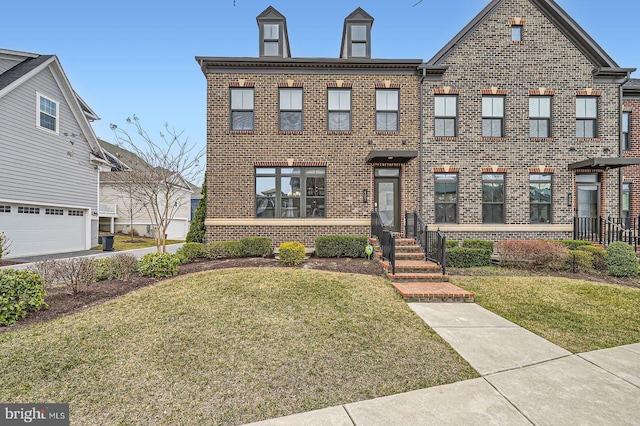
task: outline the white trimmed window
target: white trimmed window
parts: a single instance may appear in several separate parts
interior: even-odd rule
[[[37,126],[58,133],[59,108],[59,103],[38,93],[37,94]]]

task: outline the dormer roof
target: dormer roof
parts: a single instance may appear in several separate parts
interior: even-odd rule
[[[371,28],[373,24],[374,18],[363,9],[358,7],[349,15],[345,19],[344,23],[340,58],[344,59],[355,58],[371,58]]]
[[[259,29],[259,57],[269,57],[290,58],[291,56],[286,20],[285,16],[273,7],[269,6],[260,14],[256,18]]]

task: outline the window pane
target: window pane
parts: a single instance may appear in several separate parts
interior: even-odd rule
[[[626,113],[623,113],[622,120],[623,132],[629,132],[629,118],[630,114],[628,112],[624,112]]]
[[[302,112],[281,112],[280,117],[280,130],[302,130]]]
[[[253,110],[253,89],[231,89],[231,110]]]
[[[398,109],[398,90],[376,90],[376,110],[397,111]]]
[[[366,43],[366,26],[362,25],[352,25],[351,28],[351,40],[354,41],[365,41]]]
[[[455,119],[435,119],[435,136],[442,137],[456,137],[455,128]]]
[[[264,39],[267,40],[279,40],[279,25],[277,24],[265,24],[264,27]]]
[[[254,126],[254,116],[253,112],[243,112],[233,111],[232,114],[232,130],[253,130]]]
[[[300,198],[282,198],[281,203],[281,216],[285,218],[295,218],[300,217]]]
[[[398,124],[397,113],[392,113],[378,112],[376,115],[376,130],[381,131],[398,131]]]
[[[457,212],[455,204],[436,204],[435,209],[435,223],[457,223]]]
[[[587,98],[586,101],[586,117],[593,118],[597,117],[597,100],[594,98]]]
[[[449,97],[445,97],[445,115],[449,117],[455,117],[457,114],[457,97],[453,96],[447,96]]]
[[[483,137],[502,137],[502,119],[483,119]]]
[[[517,42],[521,42],[522,40],[522,26],[512,26],[512,41]]]
[[[366,57],[367,55],[367,47],[366,43],[358,42],[354,42],[356,43],[352,43],[352,56],[355,57]]]
[[[328,116],[328,120],[329,130],[346,131],[350,130],[350,112],[330,112]]]
[[[326,217],[324,201],[324,198],[306,198],[306,217],[313,218],[321,218]]]
[[[504,223],[504,206],[500,204],[485,204],[482,209],[483,223]]]
[[[280,108],[287,110],[302,110],[302,89],[280,89]]]
[[[533,97],[529,99],[530,103],[530,117],[535,118],[550,118],[551,114],[551,99],[548,97]]]
[[[576,136],[579,138],[594,138],[596,134],[595,132],[596,124],[595,120],[577,120]]]
[[[281,177],[281,188],[280,190],[283,196],[294,197],[299,197],[301,188],[300,185],[300,177]]]
[[[55,118],[51,116],[41,112],[40,115],[40,126],[50,130],[55,131],[56,129]]]
[[[328,90],[328,109],[333,111],[342,110],[350,110],[350,90]]]
[[[502,97],[494,97],[492,98],[493,102],[493,112],[494,116],[498,116],[500,117],[504,116],[504,98]]]
[[[40,110],[45,113],[52,116],[56,116],[56,104],[53,102],[43,97],[40,97]]]
[[[489,117],[493,115],[493,109],[492,98],[487,97],[483,97],[482,100],[482,116],[485,117]]]

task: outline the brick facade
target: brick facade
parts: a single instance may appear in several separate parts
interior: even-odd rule
[[[631,82],[634,87],[637,86],[635,91],[630,90],[624,94],[624,111],[629,113],[629,127],[630,133],[629,137],[630,141],[629,146],[629,150],[623,151],[623,156],[628,157],[636,158],[640,157],[640,80],[636,80]],[[640,166],[631,166],[623,169],[623,182],[630,184],[631,193],[630,202],[630,217],[636,217],[640,216]]]

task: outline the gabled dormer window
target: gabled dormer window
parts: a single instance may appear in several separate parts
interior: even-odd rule
[[[257,17],[259,29],[260,45],[259,49],[260,57],[269,57],[290,58],[290,53],[286,25],[286,18],[274,8],[270,6]]]
[[[358,8],[345,19],[344,25],[342,45],[341,58],[371,58],[371,29],[373,22],[373,18],[361,8]]]

